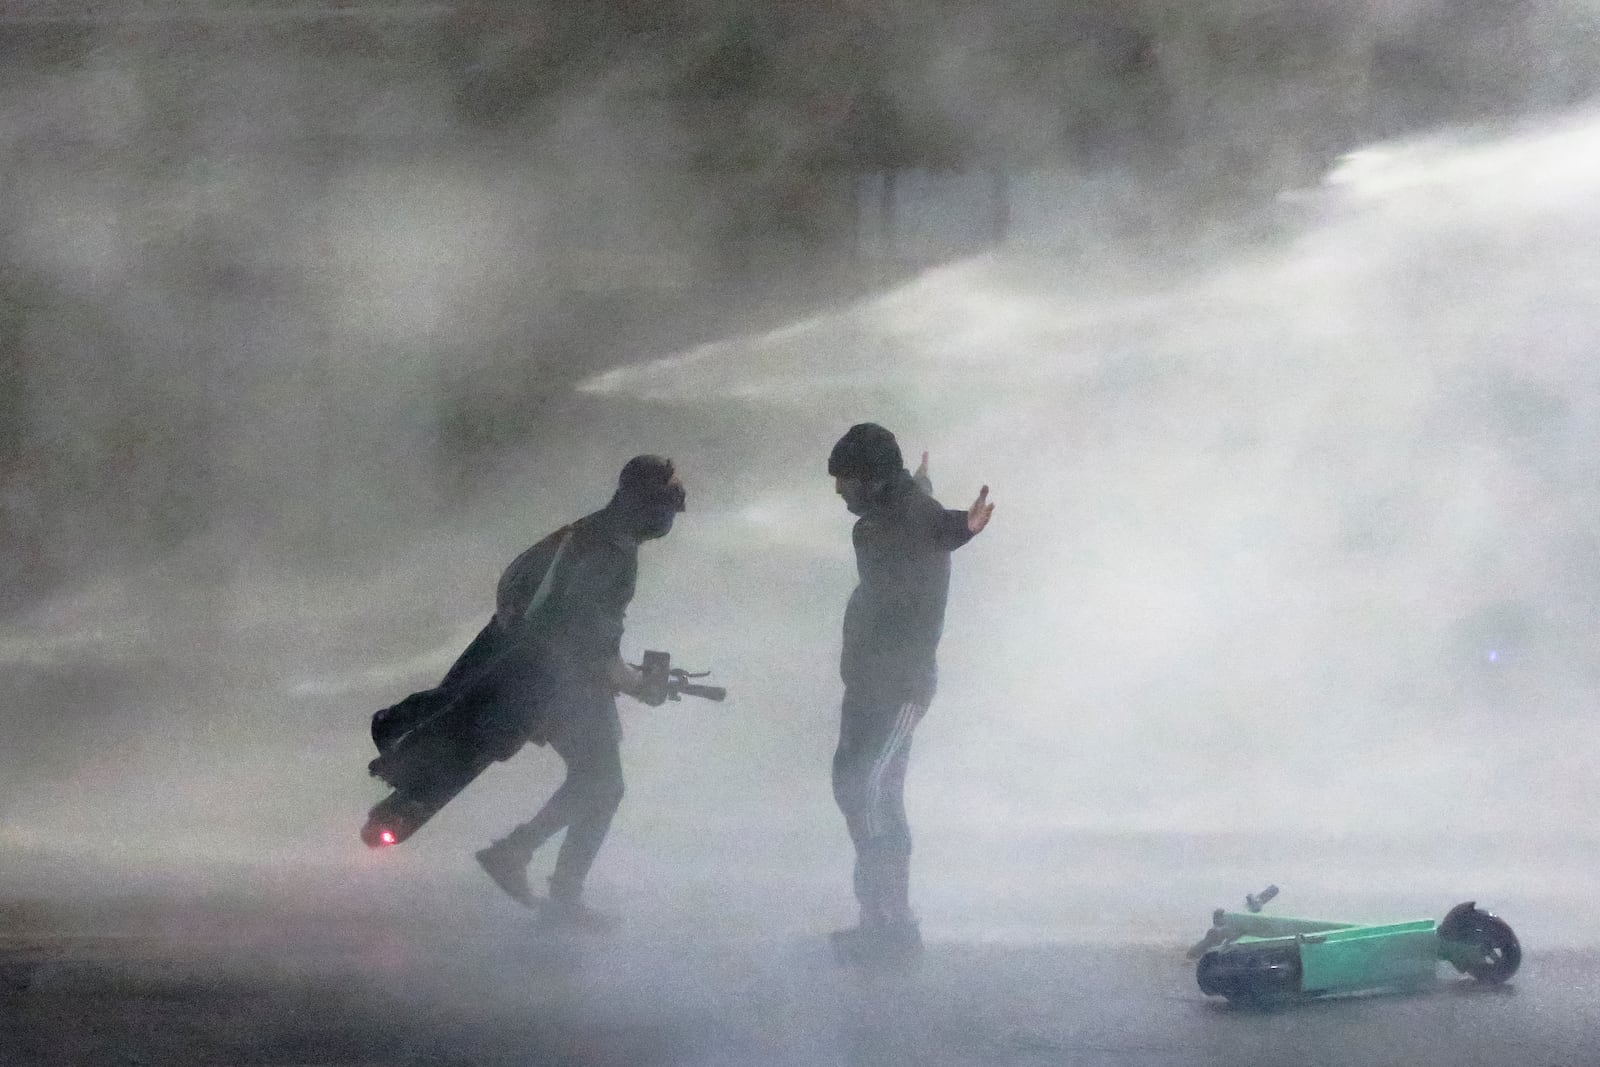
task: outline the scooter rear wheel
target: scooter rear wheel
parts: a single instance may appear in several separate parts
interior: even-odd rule
[[[1502,984],[1519,969],[1521,957],[1520,943],[1509,925],[1504,920],[1469,903],[1455,907],[1438,926],[1439,938],[1473,949],[1470,958],[1451,958],[1452,965],[1478,981],[1490,984]]]
[[[1268,948],[1226,948],[1207,951],[1199,960],[1196,971],[1197,982],[1202,992],[1208,995],[1220,995],[1230,1000],[1262,1000],[1293,996],[1301,992],[1302,969],[1298,947],[1281,945]]]

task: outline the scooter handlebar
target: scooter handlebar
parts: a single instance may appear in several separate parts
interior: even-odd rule
[[[723,687],[698,684],[691,680],[707,676],[710,672],[694,672],[670,666],[670,655],[660,651],[646,651],[637,669],[641,671],[647,691],[653,693],[656,697],[646,702],[658,703],[664,700],[676,701],[687,695],[716,702],[724,701],[728,691]]]

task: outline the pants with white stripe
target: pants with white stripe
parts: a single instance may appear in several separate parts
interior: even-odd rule
[[[911,838],[904,805],[904,785],[913,731],[927,710],[925,705],[869,700],[847,689],[842,704],[840,737],[832,768],[833,791],[856,850],[854,885],[864,926],[911,921],[908,894]]]

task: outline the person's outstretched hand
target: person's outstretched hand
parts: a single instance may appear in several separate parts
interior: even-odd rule
[[[983,531],[989,522],[994,509],[994,504],[988,501],[989,486],[984,485],[968,511],[967,518],[967,527],[970,533],[975,535]]]

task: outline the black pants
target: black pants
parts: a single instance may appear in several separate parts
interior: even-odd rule
[[[833,760],[832,777],[834,795],[855,847],[854,888],[860,906],[863,926],[909,921],[909,866],[911,838],[905,810],[903,793],[913,731],[927,710],[920,704],[867,699],[847,689],[842,703],[839,744]]]
[[[577,900],[623,796],[624,786],[620,754],[621,728],[614,695],[591,689],[568,689],[550,701],[541,732],[566,765],[566,779],[535,816],[512,831],[497,845],[513,850],[526,862],[555,833],[566,830],[550,881],[552,898]]]

